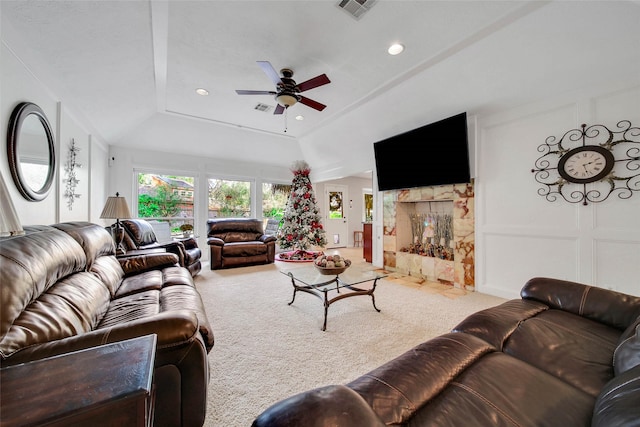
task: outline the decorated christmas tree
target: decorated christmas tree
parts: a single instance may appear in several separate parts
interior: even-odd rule
[[[297,259],[301,260],[314,258],[319,253],[306,251],[313,246],[322,247],[326,246],[326,234],[323,228],[312,185],[309,178],[310,168],[306,162],[297,160],[292,167],[293,177],[291,191],[283,217],[283,224],[278,235],[278,244],[283,249],[293,249],[288,255],[281,254],[281,258]]]

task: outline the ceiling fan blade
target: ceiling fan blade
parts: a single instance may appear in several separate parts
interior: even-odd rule
[[[273,67],[270,63],[269,61],[257,61],[258,64],[267,75],[270,79],[276,86],[283,83],[278,73]]]
[[[279,104],[277,104],[275,109],[274,111],[274,115],[283,114],[284,110],[285,112],[285,107],[283,105]]]
[[[240,95],[274,95],[277,93],[273,91],[268,91],[248,90],[236,90],[236,93]]]
[[[324,110],[325,107],[326,109],[326,105],[305,97],[304,96],[300,96],[300,103],[320,111]]]
[[[330,83],[330,81],[326,74],[322,74],[306,81],[298,84],[297,86],[299,91],[302,92],[308,90]]]

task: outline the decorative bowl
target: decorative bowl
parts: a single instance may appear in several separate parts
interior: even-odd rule
[[[347,266],[335,268],[332,268],[322,267],[315,265],[316,269],[318,270],[320,274],[327,275],[338,275],[344,272],[349,267]]]
[[[322,255],[314,261],[314,267],[318,270],[320,274],[327,275],[338,275],[344,272],[351,265],[351,261],[338,256],[337,257],[339,266],[334,266],[333,258],[337,256],[331,256]],[[328,262],[329,266],[325,266]],[[331,261],[327,261],[328,258]]]

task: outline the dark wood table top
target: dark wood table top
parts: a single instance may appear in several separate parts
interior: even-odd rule
[[[0,422],[1,426],[39,425],[77,413],[87,412],[98,406],[123,399],[130,400],[142,395],[149,396],[151,392],[157,338],[155,334],[105,345],[4,368],[0,370]]]

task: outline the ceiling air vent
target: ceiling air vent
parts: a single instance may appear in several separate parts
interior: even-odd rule
[[[259,103],[253,108],[256,110],[264,112],[269,112],[272,108],[272,106],[266,104],[260,103]]]
[[[348,13],[355,18],[358,19],[366,12],[375,4],[377,0],[342,0],[338,2],[338,7],[339,7]]]

